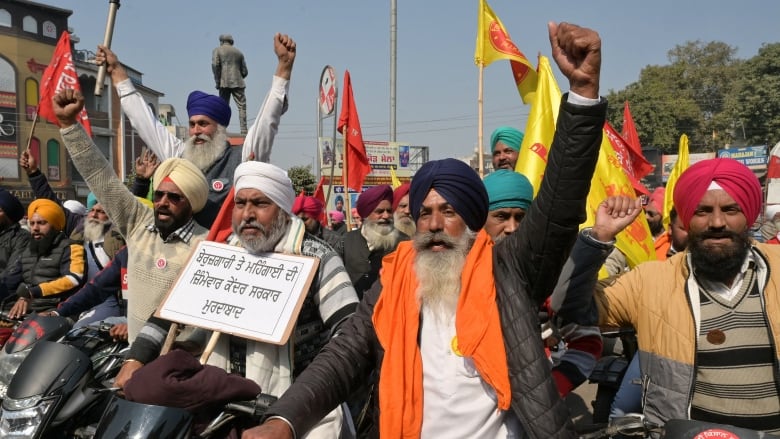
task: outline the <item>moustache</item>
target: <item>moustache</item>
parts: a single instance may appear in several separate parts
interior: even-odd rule
[[[208,142],[212,141],[212,137],[205,134],[198,134],[190,137],[191,142],[195,142],[197,140],[201,140],[207,142]]]
[[[264,226],[258,222],[253,220],[251,221],[242,220],[238,227],[239,231],[242,231],[247,228],[253,228],[257,229],[262,233],[264,234],[266,230]]]
[[[703,240],[706,239],[722,239],[727,238],[733,240],[737,238],[738,234],[733,232],[727,231],[706,231],[699,234],[699,239]]]
[[[440,245],[448,249],[454,249],[457,243],[455,239],[442,232],[426,232],[417,236],[416,239],[420,248],[427,249],[437,245]]]

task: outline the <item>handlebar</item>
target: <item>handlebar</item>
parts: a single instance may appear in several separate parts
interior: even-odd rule
[[[232,402],[225,405],[225,410],[244,413],[254,417],[262,416],[267,410],[278,398],[271,395],[260,393],[255,400],[247,401]]]

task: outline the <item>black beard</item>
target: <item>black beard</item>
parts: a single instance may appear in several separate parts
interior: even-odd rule
[[[30,239],[29,244],[29,248],[31,252],[35,255],[40,256],[44,256],[49,254],[52,248],[53,241],[55,240],[59,233],[57,230],[52,229],[45,235],[39,239]]]
[[[649,228],[652,236],[655,237],[659,236],[664,230],[663,223],[664,222],[660,220],[656,222],[652,222],[648,221]]]
[[[707,231],[694,235],[689,233],[688,246],[695,275],[707,280],[725,283],[731,281],[740,271],[750,247],[749,230],[739,233],[724,231]],[[729,247],[717,252],[707,248],[703,245],[703,240],[709,238],[725,238],[730,237],[734,243]]]

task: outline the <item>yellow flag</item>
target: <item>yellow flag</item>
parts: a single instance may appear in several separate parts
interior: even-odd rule
[[[666,186],[663,210],[663,219],[664,227],[668,229],[670,221],[669,215],[673,205],[673,195],[676,182],[680,176],[690,165],[688,141],[688,137],[686,134],[682,134],[679,143],[678,152],[678,156],[674,166],[671,171]]]
[[[550,67],[549,60],[543,56],[539,56],[537,88],[531,106],[515,170],[528,178],[534,189],[534,197],[537,193],[547,164],[547,160],[555,129],[561,98],[561,93]]]
[[[607,135],[603,133],[599,156],[591,183],[591,188],[587,198],[586,210],[587,218],[581,227],[589,227],[594,224],[596,211],[600,203],[610,196],[621,195],[635,198],[636,194],[632,184],[623,169],[620,159],[611,144]],[[616,236],[616,246],[626,257],[629,267],[633,267],[643,262],[656,259],[653,240],[643,211],[633,223]]]
[[[393,189],[395,189],[402,185],[402,183],[398,178],[395,171],[395,167],[391,166],[390,165],[391,181],[391,185]]]
[[[523,102],[527,103],[532,99],[532,95],[536,88],[536,72],[530,62],[512,41],[501,21],[495,14],[485,0],[480,0],[479,5],[477,38],[474,58],[477,65],[487,66],[494,61],[501,59],[510,60],[513,74]]]

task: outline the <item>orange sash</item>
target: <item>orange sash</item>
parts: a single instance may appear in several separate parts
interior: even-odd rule
[[[423,410],[422,361],[418,343],[419,321],[419,305],[416,298],[417,279],[413,268],[415,252],[410,241],[400,243],[395,252],[385,257],[381,274],[383,289],[374,309],[373,322],[378,340],[385,352],[380,372],[379,388],[380,438],[420,438]],[[511,396],[505,348],[497,306],[495,285],[493,275],[493,242],[484,230],[481,230],[466,259],[461,276],[461,291],[456,312],[456,334],[461,355],[472,358],[482,379],[495,390],[499,409],[506,410],[510,407]]]

